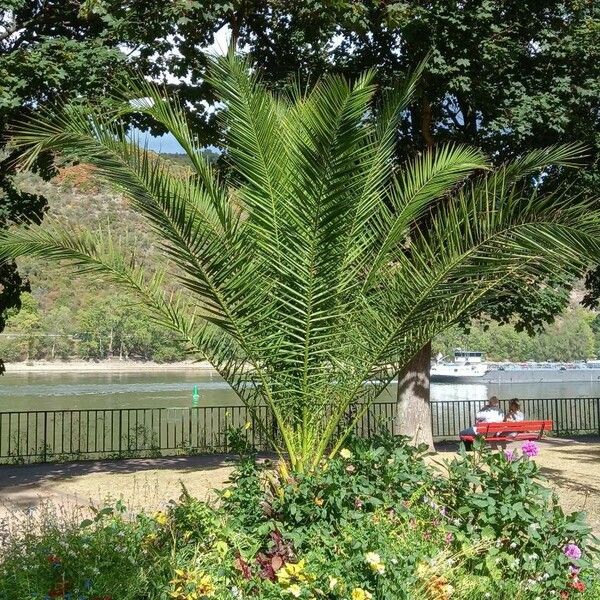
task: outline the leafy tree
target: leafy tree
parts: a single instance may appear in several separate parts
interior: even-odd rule
[[[9,330],[2,339],[2,344],[10,360],[28,360],[38,358],[43,346],[41,320],[38,303],[29,292],[22,295],[22,306],[21,310],[12,309],[7,312],[7,318],[9,326]]]
[[[600,359],[600,315],[596,315],[596,316],[591,323],[590,326],[594,335],[595,341],[595,357]]]
[[[149,59],[149,52],[160,52],[169,42],[179,20],[193,8],[187,0],[159,3],[142,2],[138,0],[112,3],[112,13],[102,9],[100,3],[75,0],[4,0],[0,7],[0,229],[24,218],[36,222],[42,219],[47,201],[42,195],[23,191],[15,182],[15,169],[19,153],[15,148],[6,145],[7,133],[12,123],[24,121],[35,111],[60,99],[76,101],[86,97],[103,98],[113,83],[122,80],[120,75],[128,65],[148,74],[156,73],[156,67]],[[5,310],[19,306],[19,294],[29,289],[13,262],[5,262],[0,265],[0,332],[4,328]],[[56,173],[47,156],[40,156],[34,166],[38,173],[47,178]],[[0,373],[4,367],[0,360]]]
[[[201,154],[179,108],[148,83],[132,87],[131,97],[150,99],[137,108],[126,102],[112,115],[96,107],[70,107],[66,113],[31,122],[21,130],[18,140],[30,163],[41,151],[58,150],[91,163],[98,173],[126,193],[162,240],[162,249],[177,267],[166,275],[149,275],[114,240],[57,223],[1,234],[0,257],[35,255],[68,263],[90,275],[103,278],[136,295],[155,320],[177,332],[192,352],[203,352],[251,410],[266,402],[277,421],[280,437],[272,441],[296,471],[316,468],[329,447],[335,455],[355,421],[409,359],[437,334],[487,303],[507,278],[527,284],[531,277],[584,269],[590,260],[600,259],[600,211],[596,202],[574,201],[570,193],[528,193],[527,178],[550,164],[566,166],[577,160],[580,148],[563,146],[534,152],[492,170],[478,150],[453,145],[441,146],[400,165],[394,165],[396,123],[415,90],[415,79],[386,94],[375,112],[377,89],[370,71],[351,84],[339,77],[325,77],[310,93],[273,96],[232,56],[215,63],[212,81],[226,107],[227,149],[231,178],[225,183]],[[121,117],[136,109],[157,120],[179,140],[194,165],[188,177],[125,139]],[[418,227],[421,216],[438,206],[426,231]],[[339,433],[340,424],[351,407],[356,407],[352,422]],[[164,293],[164,282],[181,284],[181,293]]]
[[[76,319],[70,307],[64,306],[56,306],[45,315],[42,315],[42,321],[41,325],[42,329],[48,336],[45,340],[44,354],[45,358],[52,360],[59,358],[65,360],[71,358],[75,351],[75,344],[74,337],[76,333],[76,329],[75,325]]]
[[[78,336],[79,340],[78,351],[81,357],[87,359],[103,359],[115,357],[124,358],[132,358],[162,362],[185,358],[185,353],[172,332],[158,326],[139,308],[139,302],[129,294],[116,294],[87,302],[85,307],[78,313]]]

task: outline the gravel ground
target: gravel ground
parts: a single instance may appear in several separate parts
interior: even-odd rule
[[[55,465],[0,466],[0,520],[17,520],[22,513],[43,506],[54,506],[63,513],[82,514],[88,511],[89,506],[122,499],[130,511],[144,510],[150,512],[162,508],[170,500],[179,497],[182,482],[191,494],[204,499],[214,497],[210,490],[224,486],[233,467],[233,457],[221,456],[203,456],[166,459],[143,459],[70,463]],[[579,438],[575,440],[549,438],[541,442],[541,452],[536,460],[553,488],[558,492],[561,503],[567,511],[585,510],[596,535],[600,535],[600,438]],[[439,445],[435,461],[451,458],[456,450],[456,444]]]

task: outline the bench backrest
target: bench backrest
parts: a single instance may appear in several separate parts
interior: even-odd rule
[[[508,432],[539,432],[541,433],[552,430],[553,424],[552,420],[541,420],[539,421],[514,421],[487,423],[481,423],[476,425],[478,434],[482,434]]]

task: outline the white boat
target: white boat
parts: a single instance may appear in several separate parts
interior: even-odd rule
[[[481,380],[489,370],[489,366],[484,361],[484,353],[475,351],[465,351],[461,349],[454,349],[454,360],[451,362],[443,362],[440,357],[431,367],[430,374],[431,382],[462,383],[475,383]]]
[[[579,382],[600,383],[600,361],[594,360],[577,363],[509,363],[492,364],[485,361],[484,352],[466,351],[455,348],[453,362],[444,361],[440,355],[431,367],[431,381],[439,383],[550,383]]]

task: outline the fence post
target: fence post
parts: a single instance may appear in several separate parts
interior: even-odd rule
[[[270,411],[272,422],[272,442],[276,444],[277,442],[277,437],[278,431],[277,422],[274,414]],[[268,450],[272,450],[274,448],[270,447],[269,446]],[[268,439],[267,441],[266,439],[267,443],[268,445]]]
[[[119,427],[118,431],[119,447],[119,456],[122,452],[122,409],[119,409]]]
[[[43,444],[43,452],[42,461],[46,463],[47,457],[47,428],[48,412],[44,410],[44,423]]]
[[[600,435],[600,397],[598,398],[597,399],[597,418],[598,432],[599,437]]]

